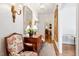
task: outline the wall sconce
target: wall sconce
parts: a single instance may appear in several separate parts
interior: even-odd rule
[[[11,7],[11,11],[13,20],[13,24],[14,22],[15,24],[16,14],[19,15],[21,14],[21,9],[18,9],[18,11],[16,11],[16,8],[13,4]]]

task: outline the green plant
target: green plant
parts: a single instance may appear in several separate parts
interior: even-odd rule
[[[34,33],[34,30],[32,29],[28,29],[28,33]]]
[[[26,29],[25,32],[29,34],[29,36],[31,36],[36,33],[36,30],[31,28],[30,29]]]

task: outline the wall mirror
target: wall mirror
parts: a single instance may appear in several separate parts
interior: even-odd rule
[[[25,30],[27,27],[30,21],[32,21],[32,13],[31,9],[27,6],[24,6],[23,9],[24,13],[23,11],[23,23],[24,31],[24,35],[26,33]]]
[[[51,26],[52,29],[51,29],[51,33],[52,33],[52,41],[54,39],[55,35],[57,36],[56,34],[59,34],[56,32],[57,30],[56,29],[59,29],[55,27],[57,26],[56,24],[57,24],[57,21],[56,21],[57,20],[56,18],[57,18],[57,14],[55,15],[55,13],[57,13],[56,9],[57,7],[56,7],[56,4],[48,3],[45,4],[45,3],[38,3],[38,4],[37,3],[33,3],[33,4],[32,3],[31,4],[27,4],[26,6],[24,6],[24,31],[27,26],[30,20],[32,21],[32,25],[34,25],[35,24],[35,22],[37,22],[36,25],[38,30],[38,33],[40,33],[45,38],[45,30],[47,26],[49,28]],[[24,32],[25,33],[25,32]],[[55,35],[54,35],[55,34]],[[57,40],[57,39],[56,39]]]

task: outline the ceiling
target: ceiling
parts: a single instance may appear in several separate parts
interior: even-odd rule
[[[54,3],[32,3],[28,4],[23,4],[27,6],[32,10],[38,13],[45,13],[49,12],[49,13],[54,11],[54,10],[56,6],[56,4]]]

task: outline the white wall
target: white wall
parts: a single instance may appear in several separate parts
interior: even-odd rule
[[[63,30],[63,34],[75,34],[76,30],[76,6],[72,4],[68,4],[64,5],[65,6],[61,9],[62,11],[62,15],[63,15],[61,19],[62,19],[63,23],[62,22]]]
[[[19,15],[16,16],[16,20],[15,23],[13,23],[11,13],[11,9],[10,11],[11,5],[9,4],[0,4],[0,55],[5,55],[5,46],[4,39],[3,38],[9,34],[15,32],[17,32],[23,34],[23,14]],[[23,12],[22,11],[22,13],[23,13]]]

